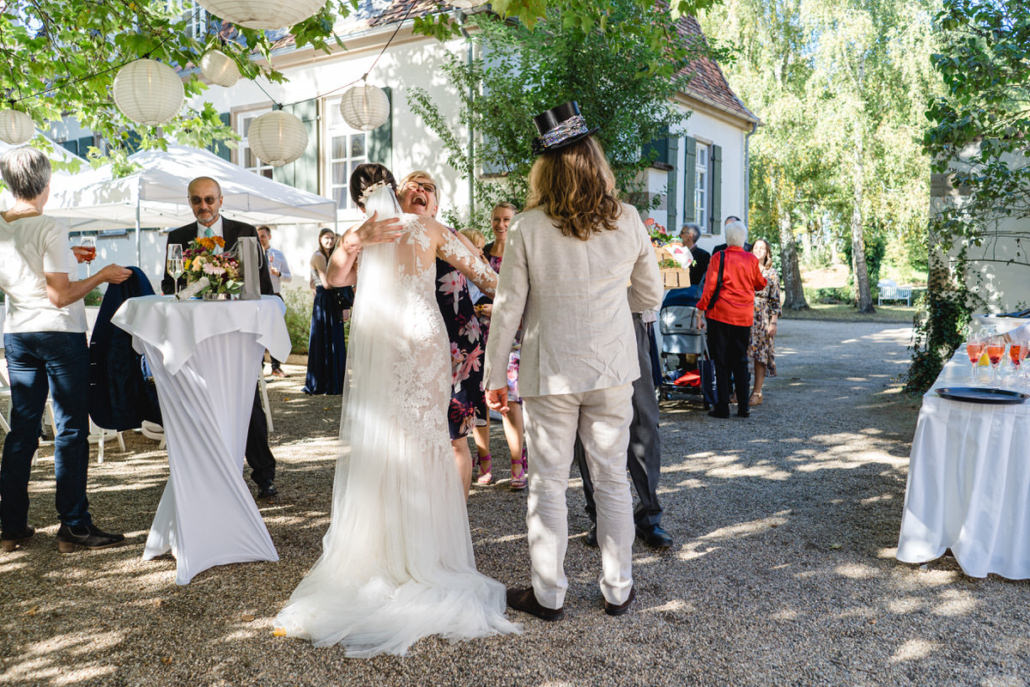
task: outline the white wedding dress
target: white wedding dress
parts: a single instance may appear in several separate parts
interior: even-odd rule
[[[323,554],[300,583],[274,624],[288,635],[308,639],[317,646],[342,644],[350,657],[367,657],[382,653],[403,655],[416,640],[434,634],[458,640],[519,631],[520,627],[505,618],[505,586],[476,570],[462,485],[454,463],[446,419],[452,375],[447,333],[434,295],[437,254],[475,281],[486,284],[484,266],[449,232],[438,251],[432,251],[433,234],[415,215],[401,215],[404,230],[398,242],[363,247],[359,263],[356,296],[352,314],[341,425],[341,450],[336,469],[331,524],[323,540]],[[390,187],[375,192],[366,205],[367,213],[378,210],[380,218],[400,214]]]

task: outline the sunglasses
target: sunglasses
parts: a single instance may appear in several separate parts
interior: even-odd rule
[[[437,189],[435,185],[431,183],[425,182],[419,182],[414,180],[407,183],[407,187],[410,189],[419,189],[428,193],[436,194]]]
[[[220,198],[220,197],[207,196],[203,197],[199,196],[190,196],[189,201],[191,205],[199,205],[203,203],[210,206],[215,204]]]

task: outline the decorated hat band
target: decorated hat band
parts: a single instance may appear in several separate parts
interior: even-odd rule
[[[582,115],[576,115],[561,122],[553,129],[539,137],[539,143],[542,148],[550,148],[569,138],[585,134],[589,131],[584,118]]]

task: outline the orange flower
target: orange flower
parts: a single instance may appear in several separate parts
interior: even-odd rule
[[[220,237],[198,237],[196,241],[201,247],[208,251],[214,250],[215,245],[215,239]]]
[[[215,244],[220,248],[224,248],[225,244],[224,238],[218,235],[211,237]]]

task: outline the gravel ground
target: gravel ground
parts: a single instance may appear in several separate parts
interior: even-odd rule
[[[340,650],[272,636],[272,618],[317,556],[328,523],[340,399],[301,395],[302,367],[289,365],[290,378],[270,383],[277,432],[271,438],[279,463],[280,502],[261,509],[282,561],[232,565],[204,571],[186,588],[174,585],[174,560],[141,561],[145,537],[168,472],[166,454],[137,434],[127,435],[128,452],[109,449],[105,464],[90,466],[91,507],[101,527],[123,528],[132,541],[122,548],[63,556],[56,553],[51,449],[43,448],[33,472],[31,521],[40,532],[27,548],[0,557],[0,685],[502,685],[562,687],[576,685],[1024,685],[1030,676],[1030,609],[1027,582],[965,578],[951,557],[916,567],[893,559],[903,502],[908,454],[919,402],[899,393],[898,376],[907,366],[910,329],[893,325],[781,320],[778,377],[768,382],[765,403],[747,420],[712,420],[693,402],[662,403],[664,525],[677,539],[673,550],[658,555],[637,544],[634,561],[638,600],[631,614],[617,619],[604,616],[597,584],[599,553],[581,543],[586,521],[578,478],[569,491],[571,538],[566,566],[571,582],[564,621],[549,624],[517,613],[525,634],[454,644],[433,637],[417,642],[407,658],[346,659]],[[468,507],[479,568],[510,586],[529,581],[523,494],[508,491],[503,467],[499,486],[474,489]],[[494,431],[494,454],[505,456],[500,431]]]

